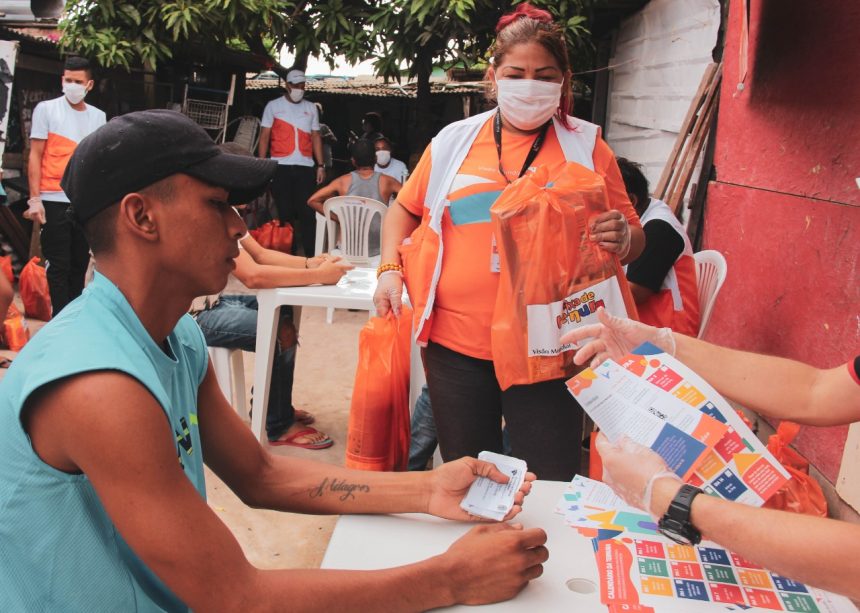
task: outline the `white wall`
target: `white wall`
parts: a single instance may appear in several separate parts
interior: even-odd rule
[[[655,186],[673,146],[692,99],[696,92],[705,68],[711,61],[720,21],[719,0],[652,0],[640,11],[621,23],[610,65],[617,66],[610,75],[606,130],[605,138],[618,156],[626,157],[643,165],[651,187]]]

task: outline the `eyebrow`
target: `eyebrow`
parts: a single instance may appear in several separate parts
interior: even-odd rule
[[[555,66],[545,66],[535,70],[535,72],[539,72],[549,70],[560,71],[560,69]],[[504,68],[508,68],[513,70],[522,71],[524,72],[526,69],[522,67],[514,66],[504,66]]]

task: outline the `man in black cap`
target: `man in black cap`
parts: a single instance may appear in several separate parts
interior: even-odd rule
[[[378,513],[420,511],[454,519],[470,519],[458,504],[479,474],[503,483],[507,479],[490,464],[466,457],[429,473],[367,473],[266,453],[218,389],[200,330],[186,312],[193,297],[220,291],[233,267],[244,225],[230,204],[247,201],[262,191],[274,173],[274,162],[221,153],[202,129],[182,115],[168,111],[147,111],[120,116],[79,143],[62,180],[75,218],[83,227],[96,258],[96,276],[87,289],[29,342],[0,385],[0,610],[155,611],[280,609],[301,610],[422,610],[458,603],[483,603],[512,597],[540,572],[546,556],[544,531],[498,524],[473,529],[444,554],[410,566],[371,572],[325,571],[262,571],[250,565],[233,536],[206,503],[202,459],[244,502],[255,507],[311,513]],[[530,485],[526,482],[509,516],[516,514]]]

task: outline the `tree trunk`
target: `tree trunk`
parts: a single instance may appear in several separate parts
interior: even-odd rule
[[[419,48],[415,61],[415,71],[417,82],[416,109],[416,129],[415,136],[410,148],[412,153],[422,152],[433,136],[434,120],[432,112],[430,78],[433,67],[432,63],[433,53],[427,46]]]

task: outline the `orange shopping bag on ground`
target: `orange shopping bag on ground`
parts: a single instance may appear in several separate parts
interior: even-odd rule
[[[29,329],[25,320],[14,304],[9,307],[6,318],[3,322],[3,337],[8,348],[13,351],[20,351],[28,341],[30,337]]]
[[[827,517],[827,503],[820,485],[809,473],[809,462],[789,446],[800,431],[800,424],[782,420],[775,434],[769,437],[767,448],[791,475],[791,479],[762,505],[766,508],[782,510],[822,517]]]
[[[291,253],[294,232],[292,225],[286,222],[282,223],[278,221],[270,221],[255,229],[249,231],[252,237],[262,246],[268,249],[272,249],[286,253]]]
[[[38,264],[39,258],[34,256],[23,268],[19,277],[19,289],[26,316],[35,319],[46,321],[50,320],[52,311],[50,296],[45,269]]]
[[[373,317],[361,330],[359,340],[359,357],[350,411],[345,466],[350,468],[379,471],[406,470],[408,461],[410,430],[409,389],[410,351],[412,311],[404,306],[400,317]]]
[[[498,250],[499,285],[491,332],[492,353],[497,377],[502,389],[517,385],[569,377],[579,370],[573,363],[573,351],[559,343],[560,336],[578,326],[596,322],[596,310],[600,305],[615,316],[637,318],[635,305],[618,257],[603,250],[588,238],[588,227],[593,217],[610,209],[603,178],[579,164],[567,163],[551,183],[547,167],[541,167],[534,174],[526,175],[509,185],[490,209],[495,242]]]

